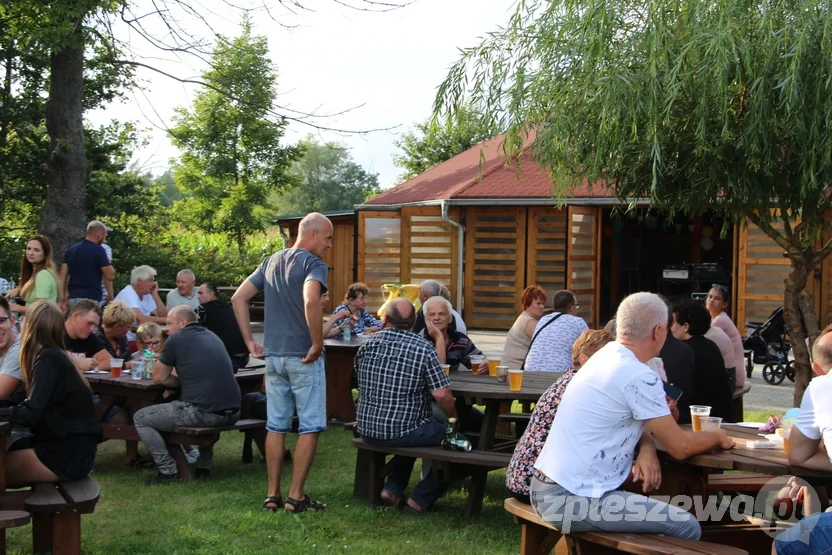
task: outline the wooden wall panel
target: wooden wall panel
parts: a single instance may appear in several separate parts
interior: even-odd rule
[[[566,210],[548,207],[529,207],[528,212],[528,242],[526,286],[538,285],[545,290],[550,301],[555,292],[566,288],[566,277],[567,214]]]
[[[763,322],[767,320],[772,311],[783,304],[784,281],[789,271],[789,260],[782,256],[784,250],[773,240],[748,220],[747,225],[740,226],[738,241],[738,274],[736,294],[737,308],[736,324],[742,335],[747,335],[746,322]],[[782,230],[782,222],[774,226]]]
[[[371,289],[367,309],[374,314],[383,304],[385,297],[382,293],[381,286],[388,283],[401,284],[401,270],[402,230],[400,213],[396,211],[359,211],[358,216],[359,229],[358,248],[358,281],[365,283]]]
[[[599,294],[598,287],[600,270],[599,266],[600,250],[600,209],[595,207],[577,206],[568,206],[567,242],[567,259],[566,288],[572,291],[577,296],[579,304],[578,315],[585,319],[589,327],[594,329],[598,327],[599,305]]]
[[[442,219],[440,206],[430,206],[426,207],[402,207],[401,216],[401,228],[402,254],[401,275],[403,283],[418,284],[427,279],[434,279],[445,285],[451,291],[451,298],[455,300],[457,274],[455,245],[457,241],[457,229]]]
[[[526,248],[526,207],[511,208],[471,207],[466,210],[465,279],[464,316],[467,327],[475,329],[493,329],[506,330],[510,328],[518,312],[520,297],[525,286]]]

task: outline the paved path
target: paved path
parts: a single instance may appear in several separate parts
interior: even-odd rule
[[[761,366],[757,364],[750,380],[752,384],[751,391],[745,396],[744,409],[754,411],[768,411],[772,413],[781,413],[792,406],[793,390],[793,384],[787,379],[782,384],[774,386],[768,384],[762,379]],[[469,335],[477,347],[481,349],[488,356],[501,357],[505,340],[505,332],[479,331],[470,331]],[[255,325],[254,329],[257,340],[262,342],[262,325]]]

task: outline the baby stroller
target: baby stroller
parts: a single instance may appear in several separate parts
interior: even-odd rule
[[[754,364],[763,364],[763,377],[766,382],[772,385],[777,385],[783,382],[787,376],[793,382],[795,378],[793,362],[787,358],[792,347],[786,338],[786,327],[783,307],[779,307],[772,312],[766,322],[746,322],[746,326],[749,331],[749,335],[743,342],[746,359],[746,373],[750,379]]]

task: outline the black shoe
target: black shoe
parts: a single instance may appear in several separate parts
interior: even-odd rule
[[[163,485],[180,482],[180,477],[178,473],[170,474],[166,474],[159,472],[156,477],[150,480],[145,481],[145,486]]]
[[[204,480],[209,479],[211,474],[211,469],[196,468],[194,474],[194,480]]]

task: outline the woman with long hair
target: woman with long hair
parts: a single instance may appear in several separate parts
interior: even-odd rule
[[[26,323],[21,335],[20,352],[21,368],[27,399],[19,405],[9,408],[0,409],[0,419],[29,429],[32,434],[31,438],[13,438],[7,443],[6,470],[7,483],[17,486],[38,482],[54,482],[80,479],[88,475],[93,468],[98,440],[101,434],[101,425],[96,417],[90,386],[84,377],[74,366],[63,348],[64,317],[57,305],[45,300],[39,300],[28,306]]]
[[[56,268],[52,256],[52,248],[48,239],[42,235],[33,235],[27,242],[23,259],[21,265],[19,287],[8,294],[8,298],[17,297],[22,298],[26,304],[10,303],[10,309],[14,312],[26,314],[28,305],[40,299],[45,299],[56,303],[58,299],[58,280]]]

